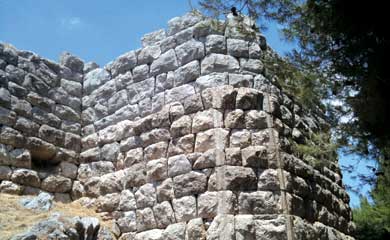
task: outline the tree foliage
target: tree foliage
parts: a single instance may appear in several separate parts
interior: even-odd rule
[[[281,24],[284,37],[297,43],[298,47],[290,52],[287,59],[276,64],[272,63],[266,67],[272,68],[273,64],[283,70],[278,74],[278,82],[293,95],[297,96],[302,104],[308,106],[317,104],[325,99],[337,100],[340,104],[327,109],[328,116],[332,117],[333,129],[340,145],[362,156],[377,159],[378,166],[366,180],[375,183],[372,195],[374,202],[373,206],[364,201],[360,209],[355,210],[355,218],[358,228],[358,233],[363,235],[358,239],[379,239],[383,236],[388,236],[390,229],[390,129],[389,119],[390,111],[390,100],[388,96],[390,92],[390,83],[386,57],[389,51],[388,26],[386,1],[372,1],[322,0],[200,0],[200,6],[207,12],[215,16],[228,13],[233,6],[243,13],[257,19],[260,24],[261,29],[265,29],[269,19]],[[309,149],[300,149],[308,153]]]

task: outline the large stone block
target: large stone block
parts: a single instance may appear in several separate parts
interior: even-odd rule
[[[181,66],[194,60],[198,60],[204,57],[205,55],[205,49],[203,43],[195,40],[191,40],[180,45],[175,49],[178,60],[179,65]]]
[[[174,70],[178,67],[178,63],[176,57],[175,51],[172,49],[160,55],[160,57],[154,61],[151,65],[150,70],[150,74],[153,76],[157,75],[161,73],[168,72]]]
[[[201,63],[201,71],[202,75],[204,75],[215,72],[238,72],[238,71],[240,67],[239,62],[233,57],[228,55],[218,54],[212,53],[204,58]]]
[[[180,175],[173,178],[175,195],[176,197],[180,197],[188,195],[194,195],[199,194],[206,191],[207,183],[207,176],[204,174],[199,172],[191,171],[191,172]]]
[[[188,221],[192,219],[197,217],[197,207],[196,200],[194,196],[186,196],[181,198],[175,199],[173,201],[173,207],[175,214],[177,222],[181,222]]]

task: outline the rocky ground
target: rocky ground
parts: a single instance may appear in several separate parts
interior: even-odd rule
[[[113,222],[102,220],[95,212],[93,208],[86,208],[81,205],[79,201],[68,203],[54,202],[52,198],[49,194],[45,195],[41,195],[34,197],[19,196],[6,194],[0,194],[0,240],[6,240],[10,239],[15,240],[40,239],[84,239],[79,235],[83,235],[87,239],[93,239],[86,236],[93,236],[96,240],[98,235],[102,236],[107,235],[98,239],[108,239],[113,238],[109,229]]]

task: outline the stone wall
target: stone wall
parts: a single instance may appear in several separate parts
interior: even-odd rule
[[[261,57],[270,51],[263,36],[252,29],[247,18],[229,16],[225,22],[206,18],[195,12],[169,20],[167,30],[161,30],[145,35],[142,40],[143,49],[127,52],[102,68],[92,63],[85,64],[79,59],[69,54],[61,55],[60,65],[41,58],[32,53],[16,50],[10,46],[0,45],[0,117],[1,122],[0,155],[0,191],[18,194],[32,194],[41,190],[54,193],[58,200],[69,201],[81,198],[86,206],[96,206],[103,217],[117,220],[113,230],[122,239],[348,239],[353,229],[348,196],[341,182],[341,175],[337,162],[314,168],[291,151],[292,141],[305,142],[311,132],[320,132],[327,127],[320,114],[307,112],[273,83],[267,75]]]

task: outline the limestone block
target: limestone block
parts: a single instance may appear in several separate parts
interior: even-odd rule
[[[41,96],[34,92],[29,92],[27,96],[26,100],[34,106],[36,106],[46,111],[50,111],[49,112],[53,109],[54,109],[55,103],[54,101],[48,98]]]
[[[60,164],[61,174],[62,175],[67,178],[74,179],[76,179],[77,175],[78,169],[77,165],[76,165],[72,163],[65,162],[61,162]]]
[[[0,183],[0,193],[4,193],[18,195],[22,194],[23,190],[23,187],[10,181],[4,180]]]
[[[99,68],[99,65],[97,63],[93,62],[88,62],[84,64],[84,66],[83,70],[84,74],[85,74],[97,68]]]
[[[10,165],[17,167],[24,168],[31,168],[31,155],[29,151],[25,149],[21,149],[17,148],[18,149],[13,149],[13,150],[9,152],[9,155]]]
[[[97,133],[96,133],[83,137],[81,140],[82,150],[84,151],[88,149],[93,148],[98,146],[99,139],[99,135],[98,137]]]
[[[78,180],[82,181],[83,182],[93,177],[99,177],[109,173],[114,172],[114,166],[112,162],[98,161],[100,162],[84,163],[80,164],[79,168],[78,169]]]
[[[138,102],[143,99],[152,97],[153,95],[154,87],[154,83],[155,81],[153,77],[142,81],[129,85],[127,89],[128,89],[128,97],[130,101],[130,104],[134,104]]]
[[[145,167],[143,163],[137,163],[126,169],[124,171],[125,174],[123,179],[122,179],[124,186],[124,188],[135,187],[141,186],[146,183],[147,179],[146,173],[145,171]]]
[[[245,128],[245,118],[244,111],[240,109],[234,109],[236,110],[227,111],[226,114],[224,122],[225,126],[225,127],[233,129],[240,128]]]
[[[154,185],[149,183],[142,186],[135,192],[135,196],[138,208],[152,207],[155,205],[156,201],[156,191]]]
[[[156,221],[153,212],[151,208],[145,208],[141,210],[141,209],[136,210],[137,230],[138,232],[143,231],[151,229],[156,228]],[[142,239],[149,239],[145,237],[146,238],[139,238]]]
[[[118,193],[111,193],[113,194],[108,194],[103,196],[99,196],[96,201],[97,207],[97,211],[100,212],[111,212],[115,211],[118,207],[120,198],[120,194]]]
[[[196,137],[195,148],[195,152],[204,152],[210,149],[216,148],[218,149],[222,149],[227,147],[227,146],[229,131],[219,128],[215,128],[217,129],[211,129],[204,132],[202,132],[198,133]]]
[[[113,193],[122,191],[123,186],[122,185],[121,179],[123,178],[124,174],[123,170],[112,173],[109,173],[102,176],[101,177],[100,179],[99,190],[100,195],[104,195],[109,193]]]
[[[146,231],[139,233],[135,236],[135,240],[164,240],[163,235],[163,230],[158,229],[154,229],[152,230]]]
[[[9,126],[13,126],[15,123],[16,117],[16,113],[5,108],[1,107],[0,108],[0,124],[8,125]]]
[[[173,199],[174,198],[173,183],[172,178],[168,178],[163,181],[156,187],[157,189],[157,196],[158,202],[169,201]]]
[[[263,146],[250,146],[241,150],[242,156],[242,161],[244,166],[256,167],[267,168],[268,166],[268,157],[267,148]]]
[[[241,166],[242,164],[241,150],[239,147],[235,147],[233,148],[229,148],[225,149],[225,151],[226,159],[225,164],[230,165]]]
[[[245,124],[248,129],[263,129],[267,128],[267,118],[268,116],[266,112],[264,111],[251,110],[245,113]]]
[[[60,129],[66,132],[74,133],[75,134],[80,135],[81,129],[81,124],[76,122],[66,121],[67,120],[63,121],[62,121]]]
[[[144,47],[154,45],[156,45],[165,38],[166,38],[166,34],[164,29],[162,29],[149,33],[145,34],[142,38],[141,40],[142,42],[142,46]]]
[[[150,45],[152,46],[147,46],[141,49],[138,54],[137,59],[138,57],[138,65],[145,64],[149,64],[153,62],[155,60],[161,55],[161,51],[159,46],[155,45]]]
[[[217,215],[213,220],[207,231],[207,239],[212,240],[217,240],[221,239],[228,240],[234,240],[235,238],[234,223],[234,215]]]
[[[280,185],[278,175],[278,171],[274,169],[264,169],[266,170],[261,169],[259,170],[258,185],[258,190],[275,191],[281,190],[280,189]]]
[[[201,42],[195,40],[191,40],[182,44],[175,48],[175,50],[177,57],[179,65],[181,66],[194,60],[198,60],[203,58],[205,55],[205,51],[204,44]]]
[[[193,86],[186,84],[181,86],[165,91],[165,100],[166,104],[178,101],[181,101],[188,97],[189,97],[196,94]],[[183,114],[184,112],[184,107],[183,109]]]
[[[17,183],[28,186],[40,188],[41,182],[37,172],[33,170],[25,169],[17,169],[15,170],[14,170],[11,177],[11,181]]]
[[[182,44],[193,39],[193,29],[192,27],[183,30],[179,32],[174,35],[176,42],[176,44],[177,46]]]
[[[172,224],[170,225],[164,230],[163,235],[163,239],[168,240],[184,240],[185,238],[186,227],[186,223],[175,223],[177,224]]]
[[[185,155],[179,155],[175,156],[168,158],[168,176],[170,177],[174,177],[178,175],[190,172],[192,168],[191,169],[191,164]]]
[[[226,52],[226,39],[224,36],[218,35],[208,35],[206,38],[205,46],[206,48],[206,52],[207,54],[214,53],[218,53],[225,54]]]
[[[123,233],[131,232],[135,232],[137,229],[136,219],[136,215],[135,211],[124,211],[121,216],[116,222],[123,236]]]
[[[148,162],[146,166],[148,179],[152,181],[163,180],[167,178],[168,167],[167,166],[167,159],[165,158],[159,158],[161,159],[152,160]]]
[[[154,144],[150,145],[144,149],[144,159],[147,161],[155,159],[162,158],[166,157],[167,147],[168,149],[168,143],[166,142],[161,142]]]
[[[262,109],[263,101],[263,94],[260,92],[256,90],[248,88],[239,88],[238,91],[236,99],[236,108],[242,109],[245,110],[257,109],[261,110]]]
[[[240,65],[243,72],[246,72],[254,74],[260,74],[264,72],[264,65],[261,60],[256,59],[252,59],[240,58]]]
[[[60,55],[59,64],[67,67],[73,71],[80,73],[83,73],[84,63],[81,59],[73,55],[68,52],[64,52]]]
[[[236,215],[235,218],[235,222],[236,240],[256,240],[256,231],[254,219],[253,215]]]
[[[232,131],[230,137],[230,147],[238,147],[243,148],[248,147],[251,143],[251,132],[245,129],[239,130],[235,129],[233,130]]]
[[[96,148],[92,148],[80,153],[80,162],[85,163],[99,161],[101,160],[100,148],[98,147],[94,147]]]
[[[32,158],[39,160],[46,161],[51,161],[55,155],[57,151],[57,149],[54,145],[44,141],[38,138],[32,137],[28,137],[30,138],[27,138],[26,148],[29,149]]]
[[[60,175],[50,175],[42,181],[41,186],[42,189],[49,192],[54,192],[63,193],[68,192],[70,191],[72,187],[72,183],[71,179],[64,177]]]
[[[166,228],[167,226],[176,222],[174,214],[174,212],[171,205],[168,201],[164,201],[163,203],[157,204],[153,207],[153,212],[155,217],[156,223],[158,228]]]
[[[100,152],[100,160],[105,161],[109,161],[114,162],[118,159],[117,158],[119,151],[119,143],[115,142],[113,143],[104,145],[101,149]]]
[[[271,134],[269,129],[265,129],[263,130],[252,132],[252,145],[270,145],[270,134]],[[277,135],[277,133],[273,133],[275,134],[276,137]]]
[[[30,117],[31,115],[32,108],[30,103],[29,102],[25,100],[19,99],[16,97],[12,96],[11,99],[11,109],[16,113],[23,116]],[[10,125],[12,125],[11,123]]]
[[[64,144],[64,146],[65,148],[79,153],[81,149],[81,141],[80,136],[72,133],[65,133]]]
[[[273,192],[267,191],[258,191],[254,192],[241,192],[239,195],[238,202],[239,214],[275,214],[280,212],[281,207],[279,202],[280,200],[280,196]]]
[[[180,17],[175,17],[168,21],[168,29],[167,33],[169,36],[174,34],[186,28],[190,27],[203,20],[205,18],[198,12],[190,12]]]
[[[218,128],[223,127],[223,114],[219,111],[214,109],[211,109],[196,113],[193,118],[192,127],[192,132],[195,133],[213,128]]]
[[[236,88],[242,87],[246,87],[250,88],[254,85],[253,84],[254,79],[252,75],[236,74],[229,74],[229,85],[231,85]]]
[[[169,72],[167,73],[162,73],[156,76],[155,91],[155,93],[158,93],[168,89],[172,88],[174,84],[174,74],[173,72]]]
[[[178,67],[178,63],[176,57],[175,51],[172,49],[160,55],[160,57],[154,61],[151,65],[150,70],[150,74],[153,76],[157,75],[161,73],[168,72],[174,70]]]
[[[197,79],[200,75],[200,65],[198,61],[192,61],[174,71],[174,86],[178,86],[183,85],[187,83],[191,82]]]
[[[51,113],[48,113],[37,107],[33,107],[32,110],[32,116],[34,121],[40,124],[46,124],[52,126],[56,128],[59,128],[61,123],[61,119]]]
[[[77,97],[81,97],[82,95],[82,87],[81,83],[78,82],[65,79],[61,79],[60,84],[61,87],[67,92],[72,95]]]
[[[224,162],[224,157],[223,150],[215,149],[211,149],[201,154],[195,159],[195,160],[193,164],[193,169],[197,169],[212,168],[216,166],[217,165],[217,161],[220,162]]]
[[[199,172],[191,171],[191,172],[180,175],[173,178],[175,195],[176,197],[180,197],[188,195],[192,195],[199,194],[206,191],[207,183],[207,176],[204,174]]]
[[[79,181],[74,181],[72,187],[72,191],[71,189],[70,195],[73,201],[74,201],[84,196],[85,196],[85,192],[84,187]]]
[[[134,148],[141,147],[142,145],[142,141],[140,137],[138,136],[134,136],[130,137],[121,141],[120,144],[120,151],[124,152]]]
[[[111,73],[112,77],[116,77],[117,75],[125,73],[129,71],[137,65],[137,58],[135,52],[136,51],[130,51],[120,56],[108,65],[107,68]]]
[[[150,115],[152,112],[152,99],[150,98],[146,98],[142,100],[141,99],[138,103],[139,111],[140,116],[143,117]]]
[[[124,89],[122,89],[122,90],[116,93],[110,98],[108,100],[108,112],[109,114],[113,113],[117,110],[126,105],[129,104],[128,100],[127,91]]]
[[[191,132],[192,119],[190,116],[186,115],[181,117],[172,123],[171,126],[170,131],[173,137],[177,137],[192,133]]]
[[[202,218],[212,219],[213,218],[217,215],[218,207],[218,192],[208,192],[210,191],[203,193],[198,196],[198,216]]]
[[[170,133],[167,129],[159,128],[158,129],[154,129],[148,132],[141,134],[141,136],[140,136],[144,147],[152,144],[155,143],[163,141],[169,141],[171,137],[170,134]]]
[[[183,105],[185,113],[186,114],[191,114],[200,111],[204,110],[202,99],[200,94],[196,94],[190,96],[185,99],[184,100]]]
[[[256,238],[256,239],[265,240],[285,240],[287,239],[286,228],[286,220],[282,217],[280,216],[275,219],[263,219],[255,220]],[[306,230],[305,233],[307,233]]]
[[[216,169],[217,173],[217,178],[222,180],[223,181],[219,184],[225,189],[230,190],[249,190],[256,189],[257,187],[257,181],[256,174],[252,168],[243,167],[239,166],[227,166],[225,167],[220,167]]]
[[[118,209],[121,211],[128,211],[137,209],[135,197],[131,190],[127,189],[125,191],[124,189],[121,193]]]
[[[238,71],[240,67],[239,63],[234,57],[227,55],[212,53],[204,58],[201,63],[201,71],[202,75],[204,75],[215,72],[230,72],[230,73]]]
[[[212,88],[220,86],[227,85],[228,83],[228,74],[224,73],[210,73],[210,74],[202,76],[197,79],[196,80],[196,86],[202,91],[208,88]]]
[[[106,70],[99,68],[98,68],[89,72],[84,76],[83,89],[83,90],[85,94],[89,94],[94,90],[108,81],[109,81],[110,77],[108,72]]]
[[[173,202],[173,207],[175,214],[177,222],[181,222],[188,221],[194,218],[196,218],[197,210],[196,200],[194,196],[186,196],[181,198],[175,199],[173,199],[172,204]]]
[[[133,80],[136,82],[138,82],[146,79],[149,78],[149,65],[145,64],[137,66],[133,69]]]
[[[187,225],[185,240],[193,240],[191,239],[205,240],[206,238],[206,231],[202,218],[197,218],[190,220]]]
[[[163,53],[164,53],[169,50],[172,49],[174,49],[176,46],[176,41],[175,37],[171,36],[169,36],[165,38],[159,42],[162,54]]]
[[[71,108],[67,106],[61,105],[56,105],[54,114],[55,113],[61,120],[65,120],[77,122],[80,121],[80,113]]]
[[[263,53],[262,52],[262,48],[261,50],[260,45],[254,42],[250,42],[249,45],[249,58],[256,59],[262,58],[261,57]]]
[[[239,39],[227,39],[227,53],[235,57],[242,57],[246,58],[249,57],[249,44],[247,41]]]

